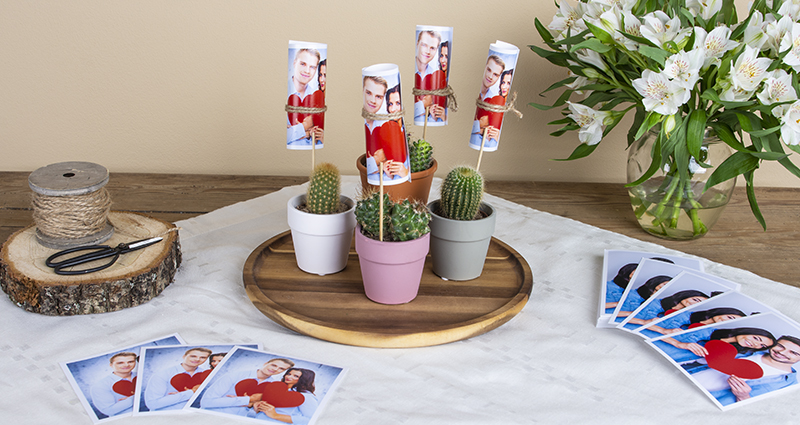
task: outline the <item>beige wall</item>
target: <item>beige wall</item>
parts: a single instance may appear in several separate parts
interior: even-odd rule
[[[404,2],[232,0],[228,1],[195,0],[75,1],[7,0],[0,2],[0,171],[29,171],[51,163],[73,160],[97,162],[116,172],[211,173],[273,175],[304,175],[309,171],[310,153],[285,149],[285,117],[287,40],[328,42],[329,82],[325,148],[317,153],[318,161],[332,161],[346,174],[356,174],[355,159],[365,148],[359,97],[361,67],[388,61],[399,64],[407,106],[413,81],[414,32],[416,23],[455,27],[451,81],[462,105],[447,127],[429,129],[428,138],[435,146],[442,176],[452,165],[476,163],[477,152],[467,147],[477,90],[489,43],[498,39],[515,44],[522,49],[512,90],[519,92],[523,120],[507,116],[499,152],[485,154],[482,169],[489,179],[624,182],[625,147],[623,125],[587,159],[566,163],[549,160],[568,156],[578,142],[574,132],[554,139],[546,122],[560,118],[558,111],[542,112],[525,105],[532,101],[553,101],[554,95],[542,100],[536,95],[565,73],[536,56],[525,46],[540,42],[532,23],[534,16],[549,24],[555,10],[552,0],[510,0],[497,2],[409,0]],[[757,183],[766,186],[800,186],[800,181],[779,167],[766,167],[757,174]],[[420,138],[423,129],[410,126],[411,131]]]

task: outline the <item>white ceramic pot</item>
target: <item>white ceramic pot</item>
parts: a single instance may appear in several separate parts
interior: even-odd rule
[[[348,211],[336,214],[312,214],[298,210],[297,206],[305,204],[306,194],[293,197],[287,204],[287,219],[291,231],[297,265],[302,270],[308,273],[320,275],[332,274],[341,271],[346,267],[356,221],[354,213],[355,203],[352,199],[342,195],[340,200],[348,206]]]

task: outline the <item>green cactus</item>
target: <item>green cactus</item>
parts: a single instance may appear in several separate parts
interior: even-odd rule
[[[483,194],[483,179],[480,173],[473,168],[466,166],[461,166],[453,169],[446,177],[442,184],[441,189],[440,212],[444,217],[456,220],[475,220],[478,216],[478,212]]]
[[[332,164],[328,163],[321,163],[315,167],[310,177],[306,200],[307,211],[314,214],[333,214],[339,211],[341,188],[341,180],[338,168]]]
[[[391,223],[392,239],[398,241],[406,241],[416,239],[425,235],[430,231],[428,225],[430,221],[430,214],[425,205],[419,202],[412,202],[406,199],[401,202],[394,205],[391,215]]]
[[[431,145],[423,139],[420,139],[409,144],[409,153],[412,173],[426,170],[432,166],[433,162],[433,150]]]
[[[380,197],[379,192],[373,191],[357,202],[355,210],[356,219],[362,230],[362,233],[366,236],[378,240],[380,228],[379,221]],[[388,194],[384,193],[384,221],[383,225],[384,235],[384,240],[391,240],[386,238],[390,233],[389,224],[390,214],[393,204]]]
[[[388,194],[384,194],[384,241],[406,241],[416,239],[425,235],[430,231],[428,224],[430,220],[430,214],[424,204],[417,202],[412,202],[406,199],[396,204],[392,202]],[[364,198],[358,201],[355,210],[356,219],[360,226],[364,235],[375,240],[379,240],[379,201],[380,197],[378,192],[371,192]]]

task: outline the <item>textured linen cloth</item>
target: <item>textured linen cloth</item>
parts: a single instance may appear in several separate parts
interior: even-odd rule
[[[215,343],[262,343],[264,350],[348,368],[344,380],[320,415],[320,424],[586,424],[793,424],[800,423],[800,392],[791,392],[726,412],[720,411],[706,396],[666,360],[637,337],[615,329],[595,328],[604,249],[623,249],[675,254],[681,253],[519,205],[491,195],[485,197],[498,211],[495,237],[509,244],[527,260],[535,276],[531,299],[514,319],[489,333],[463,341],[438,346],[407,349],[378,349],[338,345],[295,333],[271,321],[254,307],[244,291],[242,269],[249,254],[264,241],[288,229],[285,204],[292,196],[306,192],[303,184],[179,222],[183,261],[174,282],[157,297],[143,305],[113,313],[68,317],[48,317],[22,311],[3,296],[0,305],[0,416],[5,424],[52,423],[87,424],[91,422],[57,363],[85,358],[176,332],[190,344]],[[705,260],[705,271],[742,284],[742,291],[797,320],[800,289],[767,280],[751,273]],[[176,419],[197,424],[236,423],[216,416],[190,412],[188,417],[158,416],[124,418],[115,423],[172,424]],[[357,177],[344,177],[343,194],[353,197],[358,189]],[[437,199],[439,179],[435,181],[431,199]]]

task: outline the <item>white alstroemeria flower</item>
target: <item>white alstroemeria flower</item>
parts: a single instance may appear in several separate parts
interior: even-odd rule
[[[578,89],[594,82],[583,76],[575,74],[571,71],[568,71],[568,75],[571,77],[577,77],[572,83],[566,84],[565,83],[565,87],[575,91],[575,93],[579,94],[579,95],[584,93]]]
[[[668,15],[661,11],[655,11],[644,16],[642,25],[640,28],[641,35],[661,48],[663,44],[670,41],[678,42],[691,33],[691,29],[682,29],[680,25],[680,19],[677,17],[670,19]]]
[[[724,101],[735,102],[742,102],[749,101],[752,97],[756,90],[747,91],[740,88],[738,89],[731,85],[720,94],[720,99]]]
[[[605,127],[605,120],[610,117],[610,113],[606,111],[599,111],[578,103],[573,103],[568,101],[567,103],[569,108],[572,113],[567,116],[572,119],[581,127],[579,131],[579,138],[580,142],[590,145],[595,145],[600,142],[603,136],[603,132]]]
[[[763,27],[765,33],[767,37],[766,45],[770,50],[773,56],[777,56],[780,50],[780,46],[787,33],[791,33],[794,22],[788,15],[782,17],[778,20],[774,20],[774,15],[768,14]]]
[[[800,1],[794,0],[785,0],[782,4],[777,13],[781,16],[789,16],[793,21],[797,21],[800,16]]]
[[[745,50],[737,59],[735,63],[732,67],[730,76],[732,84],[735,89],[740,89],[746,91],[754,91],[758,86],[767,76],[767,69],[770,65],[772,60],[768,58],[758,58],[759,51],[749,46],[745,46]]]
[[[656,73],[650,70],[645,70],[641,78],[634,80],[632,83],[637,92],[643,96],[643,101],[646,111],[652,111],[664,115],[672,115],[676,113],[681,105],[685,104],[690,99],[690,91],[680,84],[672,81],[663,73]]]
[[[748,45],[761,51],[768,40],[768,38],[765,31],[763,15],[758,11],[754,11],[752,14],[747,27],[745,28],[743,41]]]
[[[686,6],[692,14],[694,16],[700,15],[704,20],[708,20],[721,10],[722,4],[722,0],[686,0]]]
[[[619,9],[623,11],[629,11],[636,5],[637,0],[589,0],[589,3],[597,3],[605,5],[611,8],[616,6]]]
[[[555,32],[554,37],[558,42],[566,37],[568,32],[572,35],[576,35],[588,29],[583,19],[584,11],[584,4],[579,1],[574,9],[566,0],[562,0],[559,6],[559,10],[548,27],[550,30]]]
[[[786,33],[781,41],[779,50],[782,52],[789,50],[791,51],[783,57],[783,62],[790,66],[796,71],[800,71],[800,23],[793,23],[791,31]]]
[[[787,109],[781,120],[782,124],[781,130],[781,138],[786,145],[796,145],[800,144],[800,101],[796,101]]]
[[[583,62],[591,64],[595,66],[604,71],[608,71],[609,69],[608,65],[604,61],[599,53],[589,49],[580,49],[576,54],[577,58]]]
[[[705,53],[703,49],[695,49],[688,52],[681,51],[669,57],[665,62],[664,69],[664,74],[674,81],[679,83],[689,90],[693,88],[699,79],[700,70],[703,65]]]
[[[792,85],[792,76],[782,69],[774,70],[772,75],[767,78],[765,82],[764,89],[756,95],[763,105],[768,105],[775,103],[797,100],[797,94]],[[771,110],[774,117],[782,117],[790,105],[778,105]]]
[[[731,29],[725,26],[718,26],[708,34],[702,27],[695,27],[695,48],[703,48],[705,52],[705,59],[703,67],[706,68],[712,65],[719,65],[721,57],[728,51],[738,46],[737,42],[730,40],[731,33]]]

